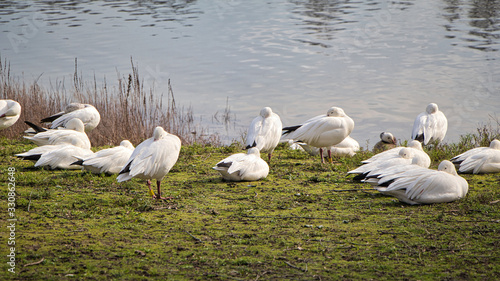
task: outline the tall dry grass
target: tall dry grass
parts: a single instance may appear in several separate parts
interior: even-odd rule
[[[95,129],[88,134],[93,146],[116,145],[123,139],[127,139],[136,145],[145,139],[151,137],[154,127],[161,126],[167,131],[180,137],[183,144],[201,144],[222,145],[218,134],[211,134],[199,124],[195,123],[192,108],[177,107],[173,91],[169,80],[167,96],[157,94],[151,89],[145,89],[137,68],[131,60],[132,73],[118,78],[118,86],[110,89],[104,81],[100,87],[95,79],[89,82],[84,81],[78,73],[77,59],[75,62],[75,70],[71,87],[68,91],[63,83],[57,83],[48,89],[38,84],[38,79],[29,84],[12,75],[9,63],[0,59],[0,99],[12,99],[18,101],[22,107],[22,113],[18,122],[13,126],[0,132],[0,134],[10,138],[21,138],[24,132],[28,127],[24,124],[25,120],[37,123],[43,118],[63,110],[68,103],[75,102],[86,103],[94,105],[101,115],[101,122]]]

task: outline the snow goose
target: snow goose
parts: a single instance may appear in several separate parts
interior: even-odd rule
[[[118,174],[123,167],[127,162],[131,155],[134,149],[134,147],[131,142],[127,140],[123,140],[119,146],[101,150],[88,157],[83,158],[81,157],[75,156],[78,160],[71,164],[76,165],[80,165],[84,167],[84,169],[97,174],[105,173],[108,174]]]
[[[78,165],[71,165],[75,161],[75,157],[79,157],[83,158],[91,156],[94,153],[89,149],[87,149],[68,144],[62,144],[60,145],[46,145],[34,148],[24,153],[16,154],[16,156],[25,160],[29,160],[36,161],[34,167],[47,167],[51,169],[81,169],[82,167]]]
[[[92,130],[99,124],[100,120],[100,115],[96,108],[89,104],[73,103],[69,103],[66,107],[64,111],[55,114],[48,117],[42,119],[41,122],[51,122],[50,128],[54,129],[60,127],[67,127],[66,123],[70,121],[71,119],[76,118],[80,119],[84,124],[85,132],[88,132]]]
[[[417,161],[422,164],[420,166],[428,168],[431,164],[431,160],[428,154],[423,151],[422,145],[419,141],[413,140],[408,144],[407,148],[411,149],[411,152],[414,158],[418,158],[414,161]],[[400,150],[405,147],[397,147],[392,149],[381,152],[375,155],[368,159],[362,161],[363,164],[366,164],[377,161],[384,161],[388,159],[393,158],[399,154]]]
[[[378,172],[374,171],[382,171],[386,169],[390,169],[396,166],[412,164],[413,160],[417,165],[421,165],[424,163],[418,162],[420,158],[415,158],[411,149],[405,147],[398,151],[400,152],[396,155],[391,155],[379,161],[375,161],[362,165],[355,169],[348,172],[348,174],[355,174],[354,180],[363,180],[371,173],[373,174]]]
[[[496,139],[491,142],[489,147],[480,147],[469,150],[459,155],[452,158],[451,161],[458,168],[460,173],[471,173],[475,174],[486,173],[495,173],[500,172],[500,141]]]
[[[383,132],[379,135],[381,140],[374,145],[373,150],[375,152],[381,152],[390,149],[395,148],[397,144],[397,141],[393,134],[389,132]]]
[[[284,128],[283,138],[306,143],[311,146],[319,148],[320,152],[321,162],[324,163],[323,156],[323,148],[326,147],[328,152],[328,156],[331,162],[332,160],[330,147],[340,143],[351,133],[354,127],[354,122],[340,107],[332,107],[328,110],[326,115],[320,115],[308,120],[302,125],[287,127]]]
[[[445,160],[439,164],[437,171],[413,165],[412,169],[402,173],[391,176],[383,176],[379,179],[377,190],[384,194],[393,196],[397,198],[401,201],[410,204],[428,204],[449,202],[464,198],[468,191],[468,184],[466,180],[458,175],[452,162]]]
[[[134,177],[147,180],[147,185],[152,196],[157,199],[168,199],[161,196],[161,181],[168,173],[177,161],[178,159],[181,147],[181,140],[176,136],[165,131],[162,127],[159,126],[154,129],[153,136],[139,144],[134,150],[127,162],[121,170],[117,178],[118,183],[128,180]],[[151,179],[156,179],[158,193],[155,195],[151,188]]]
[[[430,142],[434,142],[439,143],[443,140],[446,134],[448,124],[447,119],[443,113],[438,109],[438,105],[434,103],[430,103],[427,107],[425,112],[420,113],[416,118],[414,122],[412,133],[412,139],[417,140],[421,142],[426,145]]]
[[[322,148],[331,151],[331,155],[338,156],[353,156],[360,150],[360,146],[358,142],[354,139],[348,135],[343,141],[336,145],[326,148]],[[308,153],[313,156],[319,155],[319,148],[313,147],[308,145],[304,143],[295,143],[299,144],[302,149]]]
[[[255,181],[267,177],[269,170],[269,166],[260,156],[259,148],[253,147],[248,149],[247,153],[238,153],[230,156],[217,163],[213,168],[219,172],[225,180],[232,181]]]
[[[260,151],[264,153],[268,153],[268,160],[270,161],[274,150],[280,140],[282,129],[282,123],[280,117],[275,113],[274,113],[270,107],[265,107],[260,111],[260,115],[253,120],[250,125],[247,132],[246,143],[246,148],[257,147]]]
[[[66,128],[52,129],[47,130],[39,127],[29,122],[25,122],[34,128],[37,133],[33,135],[23,137],[29,140],[40,146],[46,145],[69,144],[80,147],[86,149],[90,149],[91,145],[90,141],[87,135],[84,130],[84,125],[82,121],[78,118],[74,118],[66,123]]]
[[[6,129],[7,128],[11,126],[15,123],[16,123],[20,116],[21,112],[21,107],[19,103],[13,100],[0,100],[0,130]]]

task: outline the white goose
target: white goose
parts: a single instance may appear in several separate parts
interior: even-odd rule
[[[381,175],[378,184],[377,190],[384,194],[393,196],[397,198],[401,201],[410,204],[423,204],[442,203],[454,201],[465,197],[468,191],[468,184],[466,180],[458,175],[453,164],[449,160],[444,160],[439,165],[437,171],[413,165],[408,171],[394,175]]]
[[[489,147],[480,147],[469,150],[459,155],[452,158],[451,161],[458,168],[460,173],[471,173],[475,174],[486,173],[496,173],[500,172],[500,141],[496,139],[491,142]]]
[[[34,167],[47,167],[51,169],[81,169],[82,167],[78,165],[71,165],[75,161],[75,157],[79,157],[83,158],[91,156],[94,153],[89,149],[87,149],[68,144],[63,144],[61,145],[47,145],[36,147],[24,153],[16,154],[16,156],[25,160],[29,160],[36,161]]]
[[[396,155],[391,155],[387,157],[382,160],[370,162],[348,172],[348,174],[355,174],[354,180],[364,180],[375,176],[379,174],[388,169],[392,169],[398,166],[403,166],[413,164],[426,168],[428,168],[430,163],[424,158],[414,155],[413,150],[410,148],[405,147],[398,151],[400,152]]]
[[[427,107],[425,112],[420,113],[416,118],[414,122],[412,133],[412,139],[417,140],[421,142],[426,145],[430,142],[435,142],[440,143],[444,138],[446,134],[448,124],[447,119],[443,113],[444,112],[439,111],[437,104],[431,102]]]
[[[131,155],[134,149],[134,147],[131,142],[127,140],[123,140],[119,146],[101,150],[88,157],[83,158],[78,156],[74,156],[79,160],[72,163],[74,165],[78,165],[82,166],[87,170],[93,173],[99,174],[103,173],[110,174],[118,174],[123,167],[127,162]]]
[[[168,199],[161,196],[161,181],[168,173],[177,161],[178,159],[181,147],[181,140],[176,136],[165,131],[162,127],[159,126],[154,129],[153,136],[139,144],[134,150],[127,162],[121,170],[117,178],[118,183],[128,180],[134,177],[147,180],[147,185],[152,196],[157,199]],[[151,188],[151,179],[156,179],[158,193],[155,195]]]
[[[265,107],[260,111],[260,115],[253,120],[250,125],[247,132],[246,143],[246,148],[257,147],[260,151],[264,153],[268,153],[268,160],[270,161],[274,150],[278,143],[279,143],[282,131],[282,123],[280,117],[275,113],[274,113],[270,107]]]
[[[73,103],[69,103],[66,107],[64,111],[55,114],[48,117],[42,119],[41,122],[51,122],[50,128],[54,129],[60,127],[67,127],[66,123],[70,121],[71,119],[76,118],[80,119],[84,124],[86,133],[94,129],[99,124],[100,120],[100,115],[96,108],[89,104]]]
[[[39,127],[31,123],[27,122],[26,123],[33,127],[37,132],[36,134],[29,136],[25,136],[23,137],[29,140],[40,146],[47,145],[70,144],[76,146],[86,149],[90,149],[91,145],[90,141],[87,135],[84,130],[84,125],[82,121],[78,118],[74,118],[66,123],[66,128],[52,129],[47,130]]]
[[[320,149],[321,162],[324,163],[323,156],[323,148],[326,147],[328,152],[328,156],[331,162],[332,160],[330,147],[342,142],[352,131],[354,127],[354,122],[340,107],[333,107],[328,110],[327,115],[320,115],[308,120],[303,124],[301,125],[283,128],[284,131],[283,136],[284,139],[292,139],[296,141],[303,142]]]
[[[379,135],[381,140],[374,145],[373,150],[375,152],[379,152],[394,148],[397,146],[397,141],[393,134],[389,132],[383,132]]]
[[[354,139],[348,135],[343,141],[336,145],[326,148],[326,149],[331,151],[331,155],[338,156],[353,156],[360,150],[360,146],[358,142]],[[313,156],[319,155],[319,148],[313,147],[308,145],[304,143],[293,143],[293,145],[298,144],[302,149],[308,153]]]
[[[259,148],[253,147],[248,149],[247,153],[238,153],[230,156],[217,163],[213,168],[219,172],[225,180],[232,181],[255,181],[267,177],[269,170],[269,166],[260,156]]]
[[[6,129],[16,123],[20,116],[21,112],[21,107],[19,103],[13,100],[0,100],[0,130]]]
[[[414,161],[418,161],[421,165],[420,166],[428,168],[431,164],[431,160],[428,154],[423,151],[422,145],[419,141],[413,140],[407,146],[411,151],[413,158],[418,158]],[[373,162],[379,161],[383,162],[384,161],[395,157],[399,154],[400,150],[405,147],[397,147],[392,149],[381,152],[377,154],[366,160],[361,161],[363,164],[367,164]]]

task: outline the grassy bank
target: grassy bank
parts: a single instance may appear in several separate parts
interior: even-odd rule
[[[321,165],[317,158],[281,147],[275,151],[269,178],[258,182],[227,183],[210,167],[229,154],[240,151],[237,146],[218,147],[194,145],[183,146],[179,160],[164,181],[164,193],[175,198],[171,201],[156,201],[149,198],[144,182],[134,179],[119,185],[114,178],[76,171],[50,171],[32,168],[32,163],[11,157],[34,146],[24,141],[2,139],[0,154],[1,183],[7,188],[9,167],[15,167],[16,199],[16,227],[15,234],[16,274],[9,273],[7,235],[2,236],[0,279],[5,280],[330,280],[395,280],[494,280],[500,276],[500,175],[464,175],[471,186],[467,197],[459,201],[446,204],[410,206],[380,194],[364,184],[352,182],[345,173],[370,156],[371,152],[361,152],[353,158],[340,158],[333,164]],[[434,157],[451,157],[450,151],[464,149],[457,146],[434,152]],[[2,201],[2,214],[6,219],[8,195],[4,187],[0,197]]]

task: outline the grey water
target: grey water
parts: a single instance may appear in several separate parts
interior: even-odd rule
[[[474,0],[365,1],[287,0],[249,1],[235,0],[190,1],[4,1],[0,2],[0,57],[9,61],[13,73],[21,76],[28,82],[36,80],[48,86],[55,81],[71,82],[76,57],[79,72],[90,80],[105,81],[111,88],[119,75],[131,72],[131,60],[137,66],[146,86],[159,95],[165,93],[170,78],[177,105],[190,106],[198,120],[227,139],[238,139],[263,106],[269,106],[280,115],[285,126],[296,125],[314,116],[325,113],[332,106],[340,106],[357,123],[351,136],[363,146],[375,144],[381,131],[390,131],[400,140],[410,139],[414,119],[431,102],[436,102],[449,119],[448,133],[445,142],[451,142],[498,117],[500,105],[500,1]],[[230,109],[231,126],[222,126],[213,118]]]

